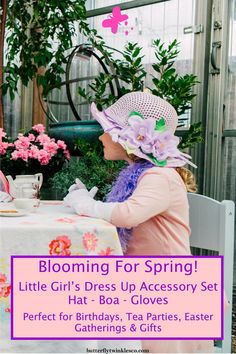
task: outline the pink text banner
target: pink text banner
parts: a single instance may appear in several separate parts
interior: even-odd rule
[[[62,257],[40,256],[12,256],[12,272],[11,329],[12,339],[115,339],[119,338],[128,339],[134,338],[185,339],[195,338],[202,339],[222,339],[223,327],[223,260],[221,256],[211,257],[174,256],[170,257],[100,257],[78,256]]]

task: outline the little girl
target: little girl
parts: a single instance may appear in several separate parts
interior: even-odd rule
[[[190,233],[189,222],[189,209],[187,195],[187,191],[196,192],[195,180],[192,173],[183,167],[187,163],[194,165],[189,161],[190,157],[178,150],[179,139],[174,134],[178,121],[178,117],[174,108],[167,102],[160,98],[149,93],[139,92],[133,92],[123,96],[113,105],[101,112],[92,104],[91,111],[95,119],[100,123],[105,133],[98,138],[104,145],[104,157],[108,160],[125,160],[129,165],[122,170],[107,197],[106,202],[94,201],[92,189],[89,193],[86,189],[77,189],[73,186],[70,193],[65,197],[65,202],[73,208],[77,214],[105,219],[117,227],[124,254],[136,256],[143,255],[190,255],[189,237]],[[150,353],[202,353],[213,352],[213,341],[191,340],[146,340],[142,342],[143,349],[148,349]]]

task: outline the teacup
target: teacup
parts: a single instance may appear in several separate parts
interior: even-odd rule
[[[29,212],[35,211],[39,206],[40,201],[39,199],[29,198],[15,198],[13,201],[16,208],[22,210]]]

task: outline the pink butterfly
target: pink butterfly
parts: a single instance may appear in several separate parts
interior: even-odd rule
[[[106,28],[109,27],[111,28],[111,32],[115,34],[117,33],[118,29],[118,25],[122,22],[128,19],[128,15],[123,15],[122,16],[120,7],[114,7],[112,10],[112,15],[109,15],[109,18],[102,21],[102,26]]]

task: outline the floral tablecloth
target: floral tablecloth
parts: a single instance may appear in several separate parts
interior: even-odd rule
[[[122,255],[122,251],[116,229],[114,226],[102,220],[84,217],[81,217],[73,213],[69,207],[65,207],[60,201],[41,201],[40,206],[36,212],[24,216],[14,217],[0,217],[0,353],[7,352],[21,352],[27,353],[42,352],[40,353],[52,352],[57,353],[62,352],[66,353],[68,352],[85,353],[87,348],[93,349],[112,348],[127,348],[140,349],[140,341],[90,341],[90,343],[82,340],[80,341],[12,341],[10,339],[10,295],[11,289],[9,281],[10,277],[10,255],[64,255],[68,256],[73,255]],[[12,203],[0,204],[0,210],[7,209],[14,209]]]

